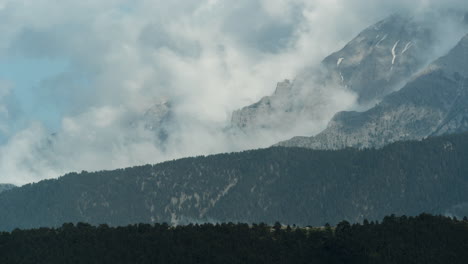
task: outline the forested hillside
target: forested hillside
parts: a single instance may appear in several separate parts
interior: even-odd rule
[[[468,258],[468,222],[438,216],[422,215],[416,217],[403,217],[387,216],[379,223],[365,221],[361,224],[350,224],[344,221],[334,227],[326,226],[322,228],[303,228],[275,226],[238,224],[227,223],[214,225],[210,224],[170,227],[164,224],[141,224],[114,228],[103,225],[96,227],[84,223],[72,224],[65,224],[56,229],[15,230],[11,233],[0,233],[0,263],[45,263],[49,264],[58,263],[166,263],[225,263],[271,263],[296,263],[360,263],[426,263],[465,263]]]
[[[323,151],[295,148],[272,148],[228,154],[189,158],[157,164],[111,171],[72,173],[57,179],[27,185],[0,194],[0,229],[5,230],[46,226],[59,226],[66,222],[87,222],[93,224],[123,225],[137,223],[167,222],[173,224],[182,224],[192,222],[262,222],[320,226],[327,222],[334,224],[344,219],[353,222],[368,219],[379,219],[388,214],[416,215],[422,212],[455,215],[461,217],[468,214],[468,134],[462,134],[428,139],[421,142],[398,142],[378,150],[370,149],[366,150],[348,149],[333,151]]]

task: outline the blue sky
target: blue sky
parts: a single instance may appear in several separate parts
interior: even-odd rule
[[[66,60],[52,59],[34,59],[17,56],[13,56],[5,58],[0,58],[0,79],[7,81],[13,86],[12,91],[14,97],[18,103],[19,113],[20,120],[15,121],[21,123],[16,125],[20,126],[31,121],[41,121],[52,130],[57,129],[59,125],[61,116],[59,108],[54,105],[52,100],[48,101],[41,98],[38,100],[41,95],[40,91],[42,82],[59,74],[67,70],[68,64]],[[21,129],[21,127],[17,127],[13,130]]]
[[[255,102],[274,91],[277,82],[295,77],[301,71],[317,65],[324,57],[341,48],[364,28],[400,9],[415,10],[432,5],[467,6],[466,0],[374,0],[173,0],[102,0],[96,1],[48,0],[0,0],[0,136],[8,129],[7,138],[0,139],[0,181],[20,184],[58,176],[70,171],[110,169],[148,163],[154,163],[175,158],[269,146],[291,135],[271,134],[234,142],[222,132],[230,120],[233,111]],[[163,99],[170,99],[174,118],[170,141],[163,147],[155,143],[155,135],[139,128],[138,123],[144,113]],[[13,84],[9,95],[5,96],[1,89],[4,81]],[[311,131],[300,131],[301,136]],[[6,109],[14,112],[11,117]]]

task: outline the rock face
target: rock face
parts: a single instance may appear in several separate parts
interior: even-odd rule
[[[402,87],[409,78],[427,64],[431,52],[436,44],[436,38],[434,30],[430,25],[411,17],[399,15],[394,15],[368,28],[361,33],[341,50],[324,59],[323,64],[330,72],[332,78],[339,79],[342,85],[357,93],[361,103],[366,103],[381,99],[386,95]]]
[[[11,184],[0,184],[0,193],[4,192],[5,191],[10,190],[14,188],[16,188],[16,186]]]
[[[154,105],[145,112],[142,118],[142,121],[144,125],[144,128],[155,132],[160,140],[162,141],[166,140],[169,134],[168,133],[167,125],[171,122],[172,116],[171,102],[164,100]]]
[[[286,81],[279,83],[275,92],[272,96],[262,98],[259,102],[236,111],[232,115],[231,127],[239,129],[247,133],[258,130],[288,131],[292,126],[304,120],[317,123],[322,122],[327,123],[335,113],[345,110],[351,105],[357,102],[362,105],[368,105],[379,101],[388,94],[401,88],[410,78],[413,74],[421,70],[429,63],[438,43],[439,39],[433,24],[427,21],[401,15],[394,15],[366,29],[343,48],[327,57],[322,61],[320,69],[304,71],[296,77],[294,81]],[[347,97],[349,102],[336,102],[336,97]]]
[[[141,223],[166,222],[176,224],[203,222],[240,222],[255,223],[264,222],[321,226],[326,223],[335,224],[344,219],[351,221],[376,220],[390,214],[405,215],[416,215],[421,213],[446,214],[462,217],[468,214],[468,176],[468,134],[430,138],[421,142],[398,142],[381,149],[324,151],[299,148],[273,148],[204,157],[189,158],[152,165],[91,173],[71,173],[60,178],[27,185],[0,194],[0,230],[11,230],[15,228],[31,228],[47,226],[59,226],[67,222],[87,222],[93,224],[123,225]]]
[[[175,125],[172,104],[169,100],[162,100],[157,102],[133,120],[132,119],[131,127],[135,128],[139,128],[149,132],[154,135],[154,144],[160,147],[164,148],[165,144],[170,136],[170,131]]]
[[[400,90],[389,95],[379,104],[365,112],[341,112],[335,116],[324,131],[313,137],[296,137],[290,140],[279,143],[280,146],[292,146],[319,149],[337,149],[347,147],[381,147],[386,144],[400,140],[412,140],[421,139],[429,136],[468,131],[468,34],[446,55],[437,60],[420,73]]]
[[[237,127],[243,129],[255,126],[262,128],[274,128],[278,126],[275,122],[281,122],[284,120],[292,120],[284,117],[287,115],[296,115],[291,111],[293,107],[293,102],[290,97],[292,94],[292,84],[289,80],[285,80],[277,84],[277,87],[273,95],[264,97],[258,102],[254,104],[233,112],[231,122]]]

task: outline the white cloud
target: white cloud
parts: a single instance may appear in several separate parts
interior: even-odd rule
[[[18,118],[20,111],[16,104],[16,99],[12,92],[13,86],[9,81],[0,80],[0,143],[9,137],[12,132],[12,127],[18,122],[17,118]]]
[[[50,131],[38,124],[28,126],[0,147],[0,182],[24,183],[61,175],[67,171],[108,169],[146,163],[151,163],[182,156],[233,150],[241,148],[265,146],[278,137],[265,135],[264,141],[234,142],[227,140],[221,131],[233,110],[254,102],[273,91],[277,81],[293,77],[304,67],[316,64],[329,53],[340,48],[363,28],[398,10],[424,10],[443,7],[466,8],[466,1],[425,1],[303,0],[204,0],[165,1],[159,0],[126,1],[122,0],[80,1],[56,0],[0,0],[0,58],[6,54],[16,54],[33,58],[47,57],[64,59],[70,62],[70,70],[41,83],[44,103],[56,103],[63,113],[62,126],[56,136],[50,137]],[[178,122],[171,130],[173,136],[164,148],[152,144],[158,140],[148,131],[130,126],[132,120],[162,98],[169,98],[173,101]],[[348,104],[353,97],[339,93],[329,107],[330,116],[336,104]]]

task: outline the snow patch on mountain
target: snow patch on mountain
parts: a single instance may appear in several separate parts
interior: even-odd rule
[[[392,57],[392,64],[393,66],[397,57],[396,53],[396,49],[400,41],[398,40],[394,45],[391,51],[393,59]]]

